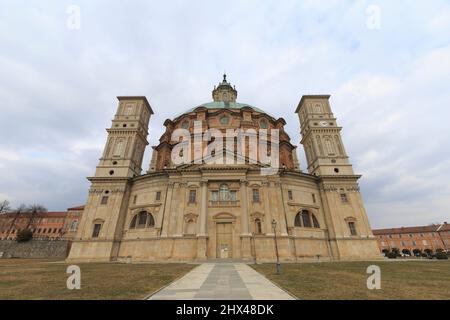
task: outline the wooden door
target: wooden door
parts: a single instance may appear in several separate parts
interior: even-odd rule
[[[233,258],[232,237],[232,225],[231,221],[226,223],[217,223],[216,226],[217,248],[216,257],[222,259]]]

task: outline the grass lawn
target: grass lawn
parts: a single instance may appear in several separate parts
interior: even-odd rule
[[[156,290],[166,285],[191,270],[196,265],[186,264],[135,264],[101,263],[77,264],[81,270],[81,290],[68,290],[66,286],[67,279],[70,275],[66,273],[67,263],[42,260],[8,259],[0,259],[0,299],[133,299],[142,299]]]
[[[380,262],[341,262],[323,263],[283,264],[281,275],[275,275],[275,264],[252,265],[252,267],[263,274],[268,278],[301,299],[407,299],[450,299],[450,261],[382,261]],[[368,290],[366,285],[369,274],[366,274],[366,270],[369,265],[378,265],[381,270],[381,290]]]

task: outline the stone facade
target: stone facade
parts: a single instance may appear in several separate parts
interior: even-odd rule
[[[148,123],[153,110],[145,97],[119,97],[117,112],[112,122],[104,152],[91,183],[87,203],[68,260],[73,261],[106,261],[128,259],[135,261],[185,261],[223,259],[270,261],[275,259],[275,233],[281,260],[338,260],[371,259],[380,257],[376,240],[372,233],[357,182],[360,176],[354,174],[341,140],[340,130],[332,113],[327,96],[303,96],[297,109],[301,124],[302,142],[306,150],[308,173],[302,172],[299,168],[296,150],[284,128],[285,120],[275,118],[256,107],[236,102],[237,92],[225,79],[213,91],[213,102],[202,104],[165,123],[166,130],[154,148],[148,172],[141,175],[142,158],[147,142]],[[192,161],[181,165],[174,164],[173,153],[179,153],[180,140],[172,138],[176,129],[188,130],[188,139],[196,140],[195,123],[200,124],[203,129],[214,129],[224,132],[228,129],[254,130],[260,133],[262,128],[269,131],[268,141],[275,129],[279,129],[279,169],[272,175],[261,174],[264,164],[259,153],[248,156],[253,143],[250,138],[239,148],[225,146],[219,152],[232,155],[235,162],[223,164],[213,163],[200,159],[194,148],[189,150]],[[201,146],[206,149],[212,142],[205,140]],[[276,223],[274,231],[272,222]]]

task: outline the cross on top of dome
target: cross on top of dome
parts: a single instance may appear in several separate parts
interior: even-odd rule
[[[237,96],[237,91],[234,86],[233,88],[231,85],[227,80],[226,78],[226,74],[224,72],[223,76],[223,80],[217,87],[215,86],[213,91],[212,92],[212,96],[214,101],[232,102],[236,102]]]

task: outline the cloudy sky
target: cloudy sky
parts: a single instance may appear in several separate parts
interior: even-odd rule
[[[450,5],[448,1],[363,1],[330,0],[236,1],[127,1],[44,1],[0,0],[0,201],[8,198],[14,207],[21,203],[42,203],[52,211],[85,203],[89,185],[85,177],[93,175],[106,138],[105,132],[116,109],[118,95],[146,95],[155,111],[150,123],[150,144],[154,144],[163,131],[163,121],[189,108],[211,100],[211,88],[220,81],[224,69],[239,92],[238,101],[252,104],[288,122],[287,129],[295,145],[299,143],[299,123],[294,111],[302,94],[331,94],[332,107],[343,130],[343,139],[356,172],[362,174],[361,189],[373,227],[407,226],[450,220]],[[150,153],[148,148],[144,160],[144,170],[148,168]],[[300,146],[301,167],[306,170],[303,150]]]

